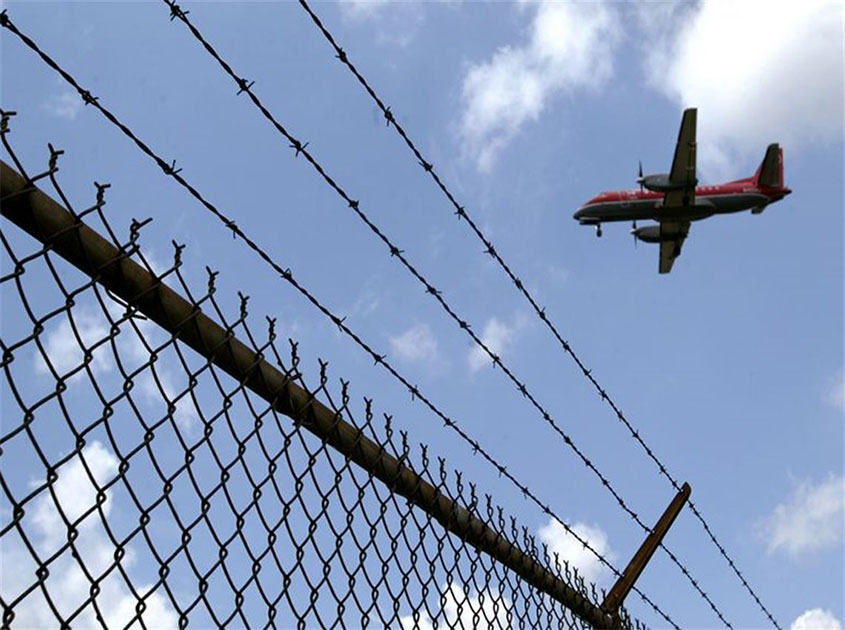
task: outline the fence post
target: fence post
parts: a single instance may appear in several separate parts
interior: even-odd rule
[[[690,485],[685,482],[646,539],[631,560],[623,573],[611,589],[600,606],[603,611],[613,617],[613,628],[621,628],[619,609],[625,599],[671,526],[690,495],[691,491]]]

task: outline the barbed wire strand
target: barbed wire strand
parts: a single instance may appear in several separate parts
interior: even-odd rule
[[[352,73],[382,112],[388,126],[392,125],[421,166],[453,206],[458,219],[464,218],[468,226],[485,247],[484,253],[490,255],[504,271],[517,290],[522,294],[559,343],[562,348],[574,361],[579,369],[613,411],[617,418],[628,430],[631,435],[658,468],[661,475],[665,477],[678,492],[681,485],[632,425],[625,415],[565,338],[519,278],[496,249],[491,241],[482,231],[439,176],[432,162],[426,159],[396,118],[390,107],[386,105],[369,83],[352,62],[347,54],[305,0],[298,0],[301,6],[311,18],[325,38],[335,50],[337,59]],[[732,558],[718,540],[694,502],[690,498],[688,505],[712,542],[751,596],[773,625],[780,630],[780,626],[735,564]]]
[[[188,18],[186,13],[172,0],[161,0],[171,9],[171,20],[177,18],[184,23],[195,37],[239,87],[238,94],[246,93],[268,121],[289,141],[297,156],[301,154],[314,168],[329,186],[345,201],[348,206],[388,248],[392,258],[396,258],[425,288],[426,292],[434,298],[452,319],[491,359],[494,365],[498,365],[516,388],[531,404],[581,461],[601,482],[624,511],[647,533],[653,532],[626,503],[608,480],[560,427],[547,410],[540,404],[524,382],[520,381],[501,359],[478,336],[467,322],[460,317],[446,301],[441,292],[434,287],[408,259],[400,248],[396,246],[364,212],[359,201],[351,197],[326,171],[307,148],[309,144],[294,137],[272,114],[263,104],[252,89],[254,82],[238,76],[229,65]],[[660,546],[726,627],[732,627],[723,614],[674,553],[661,542]],[[423,163],[426,170],[431,166],[427,163]]]
[[[302,153],[328,184],[346,201],[348,205],[383,242],[388,245],[391,255],[398,258],[407,269],[426,287],[426,291],[434,297],[451,317],[493,361],[494,365],[499,365],[521,394],[537,409],[544,419],[611,494],[621,508],[647,535],[652,532],[651,528],[631,509],[609,481],[566,433],[560,428],[546,409],[542,407],[524,383],[519,380],[490,348],[473,332],[468,324],[458,316],[443,298],[441,292],[435,289],[403,255],[402,250],[395,246],[363,212],[358,201],[351,198],[326,172],[307,149],[307,143],[300,142],[285,129],[260,102],[251,90],[252,83],[237,76],[230,67],[187,19],[186,15],[178,6],[165,1],[171,9],[171,18],[178,17],[187,24],[195,36],[235,81],[239,87],[239,93],[246,92],[262,112],[289,141],[298,154]],[[710,597],[692,576],[689,570],[662,541],[660,546],[693,587],[706,602],[724,625],[732,627]],[[224,219],[225,224],[265,259],[271,266],[275,264],[259,247],[242,233],[232,220]],[[156,156],[155,158],[164,172],[171,175],[182,183],[174,163],[168,164]],[[85,102],[99,107],[96,99],[87,91],[74,84]],[[416,388],[403,377],[400,381],[410,389],[412,396],[417,395]],[[385,361],[385,356],[376,354],[370,349],[377,363]],[[343,320],[333,315],[333,321],[341,327]],[[390,370],[396,377],[397,373],[391,366]]]
[[[93,95],[85,89],[65,70],[30,38],[19,30],[8,15],[8,10],[3,10],[0,14],[0,25],[13,33],[76,90],[87,105],[91,105],[127,136],[142,152],[155,161],[165,174],[175,180],[251,249],[267,264],[337,326],[339,330],[349,337],[408,390],[413,399],[418,399],[444,422],[445,426],[456,432],[472,449],[473,454],[479,454],[494,467],[500,476],[507,479],[527,498],[540,508],[542,512],[559,523],[617,577],[621,577],[621,572],[617,569],[582,538],[560,517],[556,514],[499,462],[483,449],[478,441],[472,438],[399,372],[388,362],[385,355],[378,353],[344,323],[345,319],[334,314],[301,284],[295,280],[290,269],[279,265],[229,218],[203,197],[200,192],[183,178],[174,161],[169,164],[155,153]],[[644,593],[636,586],[632,589],[656,612],[674,628],[680,627]],[[637,516],[637,520],[649,533],[651,529],[642,524]]]

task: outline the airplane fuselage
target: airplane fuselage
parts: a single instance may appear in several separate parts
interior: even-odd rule
[[[767,205],[782,198],[791,192],[790,189],[761,187],[746,179],[718,185],[695,187],[694,202],[670,207],[663,204],[664,193],[645,190],[606,191],[591,199],[577,210],[573,217],[584,225],[597,225],[604,222],[631,221],[651,219],[657,221],[695,221],[718,214],[727,214],[750,209],[762,209]]]
[[[792,192],[784,185],[783,168],[783,151],[778,143],[770,143],[757,171],[751,176],[716,185],[699,186],[696,174],[696,141],[697,109],[688,107],[683,113],[670,171],[665,173],[644,174],[640,162],[637,179],[640,189],[604,192],[591,199],[577,209],[573,216],[582,225],[596,226],[596,236],[602,237],[602,223],[632,221],[631,233],[636,241],[659,244],[659,273],[666,274],[670,272],[690,231],[691,223],[714,215],[734,213],[749,209],[755,214],[762,212],[768,205],[785,197]],[[637,220],[654,220],[656,225],[637,226]]]

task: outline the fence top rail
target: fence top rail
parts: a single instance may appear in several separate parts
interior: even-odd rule
[[[513,571],[538,590],[564,605],[584,622],[595,627],[609,627],[613,620],[582,592],[568,584],[529,552],[525,552],[469,509],[453,499],[342,417],[338,411],[317,400],[314,394],[296,384],[295,379],[272,365],[256,350],[235,337],[232,326],[224,327],[205,314],[196,303],[185,299],[154,274],[129,257],[126,250],[91,229],[72,212],[33,185],[33,181],[2,161],[0,168],[2,191],[2,215],[89,276],[136,311],[144,315],[264,400],[275,410],[287,416],[385,484],[392,492],[405,498],[431,516],[445,529]],[[134,224],[135,238],[140,224]],[[51,163],[51,178],[56,165]]]

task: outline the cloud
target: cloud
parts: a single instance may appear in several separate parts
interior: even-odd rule
[[[722,175],[732,160],[759,153],[761,159],[767,143],[779,141],[788,148],[815,142],[840,142],[843,135],[843,7],[841,3],[780,0],[763,5],[753,2],[730,3],[710,0],[697,5],[640,2],[637,6],[646,58],[645,67],[649,81],[681,106],[699,107],[699,161],[702,169]]]
[[[400,335],[388,338],[393,355],[401,359],[413,362],[435,360],[438,355],[438,344],[428,324],[417,324]]]
[[[837,545],[843,540],[843,504],[845,504],[845,478],[831,474],[828,478],[815,486],[808,482],[797,484],[789,500],[776,506],[775,510],[762,524],[762,533],[768,540],[768,553],[782,550],[794,556],[807,552],[811,552]]]
[[[523,318],[518,317],[511,326],[493,317],[486,323],[481,340],[490,350],[494,354],[500,357],[513,345],[518,334],[526,324]],[[493,364],[489,355],[479,346],[475,345],[469,350],[468,359],[470,372],[475,373],[485,366]]]
[[[831,611],[823,610],[819,608],[814,608],[806,611],[793,621],[790,626],[790,630],[842,630],[842,624]]]
[[[549,264],[546,268],[546,274],[549,280],[553,285],[560,286],[566,285],[569,281],[571,277],[571,271],[567,268],[562,267],[554,264]]]
[[[74,120],[80,111],[82,104],[81,98],[76,92],[70,91],[66,91],[59,94],[50,96],[43,104],[42,107],[49,115],[62,119],[70,121]]]
[[[570,566],[577,568],[582,577],[589,582],[596,582],[606,574],[607,569],[592,552],[587,549],[556,520],[550,518],[549,523],[538,530],[538,535],[542,542],[548,545],[550,554],[558,553],[560,560],[566,560]],[[599,554],[609,561],[613,560],[614,554],[610,547],[606,533],[597,526],[592,526],[579,522],[574,524],[571,528],[581,539],[585,541]]]
[[[363,21],[372,19],[379,15],[383,10],[392,4],[390,0],[341,0],[339,4],[344,17],[354,20],[359,20]]]
[[[367,288],[359,295],[354,304],[349,311],[348,317],[367,317],[373,314],[381,305],[382,299],[379,291],[373,288]]]
[[[380,20],[388,16],[395,16],[407,22],[409,19],[415,22],[420,21],[427,3],[407,0],[340,0],[339,5],[344,18],[349,20],[362,22]],[[461,4],[461,0],[439,0],[438,5],[457,6]]]
[[[33,503],[31,519],[23,520],[28,536],[43,559],[52,554],[67,540],[67,528],[59,515],[58,506],[72,522],[96,503],[97,491],[80,459],[76,457],[58,469],[58,478],[53,485],[56,500],[45,490]],[[46,582],[52,601],[62,615],[67,616],[90,597],[91,584],[70,551],[66,551],[49,565],[50,574]],[[74,543],[87,570],[97,578],[114,563],[115,547],[104,530],[98,511],[94,511],[76,525],[78,534]],[[106,627],[124,627],[135,614],[136,600],[116,570],[100,583],[101,590],[96,599]],[[29,553],[22,545],[15,547],[11,541],[4,541],[4,562],[0,566],[4,595],[15,596],[29,586],[35,573],[25,569],[34,566]],[[43,628],[57,626],[57,621],[46,602],[40,589],[36,589],[15,607],[15,626],[23,628]],[[83,449],[82,456],[99,486],[116,475],[118,460],[99,442],[95,441]],[[142,616],[144,626],[148,628],[175,628],[178,624],[177,616],[168,603],[159,593],[153,593],[145,599],[147,607]],[[103,626],[97,619],[90,603],[72,623],[75,628],[98,628]],[[134,564],[136,557],[130,546],[120,564],[127,573]],[[114,504],[110,491],[106,491],[106,501],[99,506],[105,517],[112,513]],[[133,582],[137,591],[142,594],[147,593],[152,586]],[[136,621],[130,628],[141,627]]]
[[[134,379],[135,389],[150,408],[162,416],[168,412],[167,400],[173,402],[176,396],[188,389],[189,377],[183,370],[176,370],[183,377],[181,386],[177,385],[177,379],[169,366],[179,366],[179,361],[175,355],[169,353],[155,363],[155,377],[151,367],[139,373]],[[139,366],[150,361],[150,352],[142,342],[141,337],[153,348],[158,347],[161,332],[157,325],[146,319],[135,321],[138,331],[130,330],[130,324],[126,323],[122,334],[118,337],[120,351],[124,358],[128,357]],[[200,418],[189,392],[174,403],[173,418],[182,429],[190,429]]]
[[[188,376],[182,372],[184,385],[180,388],[169,365],[180,365],[173,355],[169,360],[156,362],[157,385],[150,369],[144,370],[133,378],[136,389],[147,405],[153,406],[157,403],[163,406],[161,416],[167,412],[165,398],[172,400],[187,387]],[[158,327],[149,320],[134,320],[139,332],[132,331],[131,323],[124,322],[115,341],[126,370],[132,371],[150,360],[150,353],[141,341],[140,334],[152,348],[158,345],[157,339],[162,336]],[[48,333],[44,342],[44,350],[56,371],[61,375],[82,364],[84,354],[74,333],[69,319],[64,319]],[[80,338],[87,348],[109,336],[109,325],[105,316],[83,305],[74,310],[74,321]],[[200,417],[189,394],[185,395],[175,403],[174,417],[179,426],[186,429],[193,426]],[[90,368],[96,375],[113,371],[115,366],[110,343],[97,345],[93,352]],[[50,373],[47,364],[40,352],[36,350],[34,364],[36,374],[41,375]],[[115,321],[124,317],[124,309],[113,302],[105,301],[110,315]],[[70,386],[79,382],[85,371],[79,371],[67,381]]]
[[[132,257],[136,262],[156,275],[160,277],[166,272],[173,268],[175,263],[171,260],[165,259],[161,259],[154,248],[150,247],[146,247],[142,253],[139,249]]]
[[[59,325],[47,334],[44,349],[49,361],[60,376],[83,363],[84,353],[78,342],[69,319],[65,318],[60,321]],[[89,348],[97,342],[107,337],[109,333],[105,318],[81,307],[74,314],[74,322],[83,344]],[[111,370],[113,365],[108,354],[109,344],[101,344],[93,352],[90,367],[95,374]],[[49,369],[40,351],[36,350],[34,366],[37,374],[49,374]]]
[[[501,628],[509,628],[508,615],[511,603],[507,598],[495,591],[484,590],[471,597],[465,588],[454,583],[450,585],[444,585],[441,591],[440,601],[447,626],[451,628],[472,628],[476,627]],[[432,620],[423,612],[416,623],[411,615],[400,617],[400,627],[404,630],[433,630],[434,626]],[[440,623],[438,627],[444,625]]]
[[[412,1],[382,0],[340,0],[341,15],[347,22],[355,24],[369,24],[373,26],[375,43],[401,48],[408,46],[414,39],[425,18],[425,11],[427,3]]]
[[[75,521],[96,502],[97,492],[79,458],[75,458],[61,469],[58,478],[53,486],[58,505],[70,521]],[[34,503],[33,520],[43,538],[41,549],[49,549],[59,546],[66,539],[67,529],[57,512],[55,503],[46,494]],[[94,441],[81,452],[96,482],[101,485],[109,480],[117,470],[117,460],[99,441]],[[108,498],[102,506],[103,515],[108,516],[112,508],[112,503]],[[89,515],[82,524],[83,529],[90,526],[96,516]]]
[[[173,417],[178,425],[184,429],[190,429],[199,420],[199,416],[190,393],[186,394],[173,403],[176,396],[184,391],[185,387],[179,388],[175,385],[174,379],[170,371],[160,361],[156,368],[157,383],[151,371],[147,370],[136,377],[135,383],[147,404],[154,408],[158,405],[162,406],[160,412],[161,417],[167,413],[167,400],[174,404]]]
[[[825,396],[825,402],[841,411],[845,411],[845,370],[840,370],[836,375],[829,380],[828,387]]]
[[[464,150],[483,172],[491,169],[499,152],[517,135],[524,124],[537,119],[553,96],[565,90],[597,88],[612,75],[613,51],[618,40],[620,30],[616,11],[602,3],[544,3],[529,5],[534,13],[527,41],[519,46],[505,46],[498,49],[488,61],[470,66],[464,78],[462,89],[463,111],[460,124],[460,133]]]

